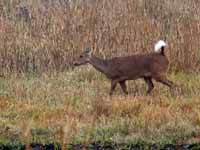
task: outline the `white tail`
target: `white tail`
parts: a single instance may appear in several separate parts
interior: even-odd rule
[[[163,40],[158,41],[155,45],[154,50],[156,53],[161,53],[162,52],[161,48],[164,47],[168,46],[167,45]]]

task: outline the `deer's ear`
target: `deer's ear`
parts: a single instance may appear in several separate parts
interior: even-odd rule
[[[91,48],[86,48],[85,50],[85,54],[86,52],[90,57],[92,53],[92,52]]]

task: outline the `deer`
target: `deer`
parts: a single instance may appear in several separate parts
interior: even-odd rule
[[[73,62],[74,66],[79,66],[87,64],[91,64],[95,69],[102,73],[111,81],[111,85],[109,95],[112,95],[117,85],[118,83],[123,91],[127,96],[128,94],[126,82],[128,80],[130,80],[143,79],[147,85],[148,87],[146,94],[149,95],[153,89],[154,87],[153,79],[158,82],[163,83],[161,84],[168,86],[171,90],[175,87],[174,83],[167,78],[167,73],[169,62],[165,54],[165,48],[167,45],[162,39],[155,44],[153,52],[142,54],[136,54],[129,56],[120,57],[116,57],[108,59],[103,59],[98,57],[94,55],[91,48],[86,48],[84,51],[74,63]]]

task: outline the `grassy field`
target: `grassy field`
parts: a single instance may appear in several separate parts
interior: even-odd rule
[[[156,87],[151,96],[145,96],[146,86],[142,80],[132,81],[128,82],[130,96],[124,96],[120,88],[118,87],[113,97],[109,97],[108,93],[110,86],[110,82],[102,75],[89,66],[84,66],[58,74],[46,74],[39,77],[35,76],[26,75],[19,77],[13,75],[8,78],[1,78],[0,81],[0,136],[1,139],[14,139],[19,140],[25,143],[33,142],[46,143],[52,142],[67,143],[81,143],[85,144],[97,141],[119,143],[142,143],[163,145],[168,144],[195,143],[200,142],[199,134],[200,124],[200,103],[199,99],[200,79],[199,75],[181,73],[175,74],[170,74],[170,79],[180,86],[172,95],[168,88],[156,82]]]

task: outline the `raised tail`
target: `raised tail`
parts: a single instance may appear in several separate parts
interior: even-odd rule
[[[163,55],[164,55],[164,48],[168,45],[162,40],[158,41],[155,45],[154,50],[154,52],[159,53]]]

